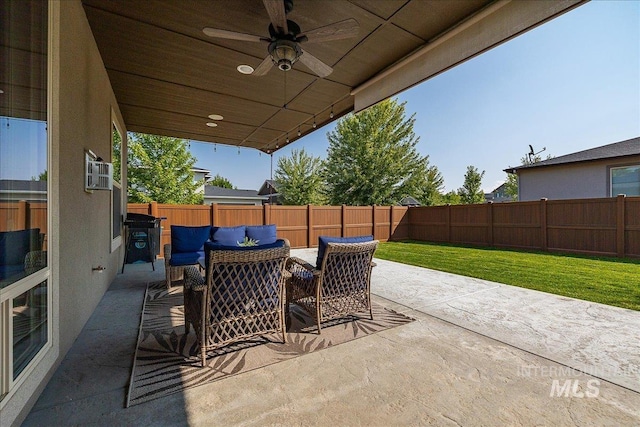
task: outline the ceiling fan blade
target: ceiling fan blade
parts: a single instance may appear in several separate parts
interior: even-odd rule
[[[281,34],[288,34],[288,28],[285,9],[284,2],[283,0],[263,0],[263,3],[266,9],[269,16],[271,22],[276,31]]]
[[[271,57],[270,55],[264,59],[254,71],[251,75],[258,76],[262,76],[268,73],[268,72],[273,66],[274,65]]]
[[[254,35],[219,29],[211,28],[203,28],[203,33],[210,37],[221,38],[226,39],[246,41],[255,42],[259,42],[264,40],[262,37]]]
[[[302,54],[299,58],[300,61],[316,74],[322,78],[326,77],[332,73],[333,69],[329,66],[304,50],[302,50]]]
[[[307,37],[309,43],[321,42],[349,38],[357,36],[359,32],[359,24],[355,19],[351,18],[346,20],[338,22],[306,32],[303,35]]]

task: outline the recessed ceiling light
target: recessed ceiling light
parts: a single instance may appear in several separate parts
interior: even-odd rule
[[[216,114],[212,114],[208,116],[211,120],[223,120],[223,116]]]
[[[0,89],[0,94],[3,94],[4,92],[4,91]]]
[[[238,72],[242,73],[243,74],[251,74],[254,72],[254,68],[248,65],[242,64],[237,67]]]
[[[209,122],[205,124],[208,126],[211,127],[217,127],[218,125],[217,123]]]

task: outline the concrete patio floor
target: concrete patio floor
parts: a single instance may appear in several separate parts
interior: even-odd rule
[[[153,273],[149,264],[125,266],[125,274],[118,275],[23,424],[29,426],[104,425],[348,425],[379,426],[402,425],[554,425],[640,425],[640,312],[607,306],[376,259],[372,282],[375,301],[415,318],[414,322],[346,343],[129,408],[124,407],[136,343],[144,293],[147,283],[165,278],[160,261]],[[293,250],[292,255],[314,261],[316,250]]]

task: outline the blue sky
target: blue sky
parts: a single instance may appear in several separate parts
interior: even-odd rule
[[[483,188],[489,192],[506,179],[503,169],[520,164],[520,160],[529,150],[529,143],[538,151],[546,147],[542,155],[558,156],[635,137],[640,136],[640,1],[607,1],[601,0],[588,3],[488,52],[400,94],[397,99],[406,103],[407,114],[416,114],[415,134],[421,138],[417,148],[422,155],[428,155],[431,165],[436,165],[444,177],[446,190],[456,190],[461,186],[467,165],[473,165],[485,173]],[[191,152],[198,160],[196,165],[226,177],[236,186],[243,189],[258,189],[270,175],[270,157],[253,150],[223,146],[191,141]],[[326,134],[336,126],[331,124],[275,153],[272,164],[275,170],[279,156],[290,156],[293,149],[303,149],[314,155],[325,159],[328,146]]]

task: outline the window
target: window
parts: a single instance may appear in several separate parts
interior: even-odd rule
[[[611,196],[614,197],[620,194],[624,194],[628,196],[640,196],[640,165],[634,165],[630,166],[611,168]]]
[[[15,2],[0,2],[0,25],[3,43],[0,67],[3,78],[0,82],[0,413],[8,395],[13,393],[28,376],[51,344],[51,288],[48,257],[48,234],[50,219],[48,204],[49,197],[48,176],[49,149],[47,126],[47,81],[48,77],[47,48],[48,2]]]

